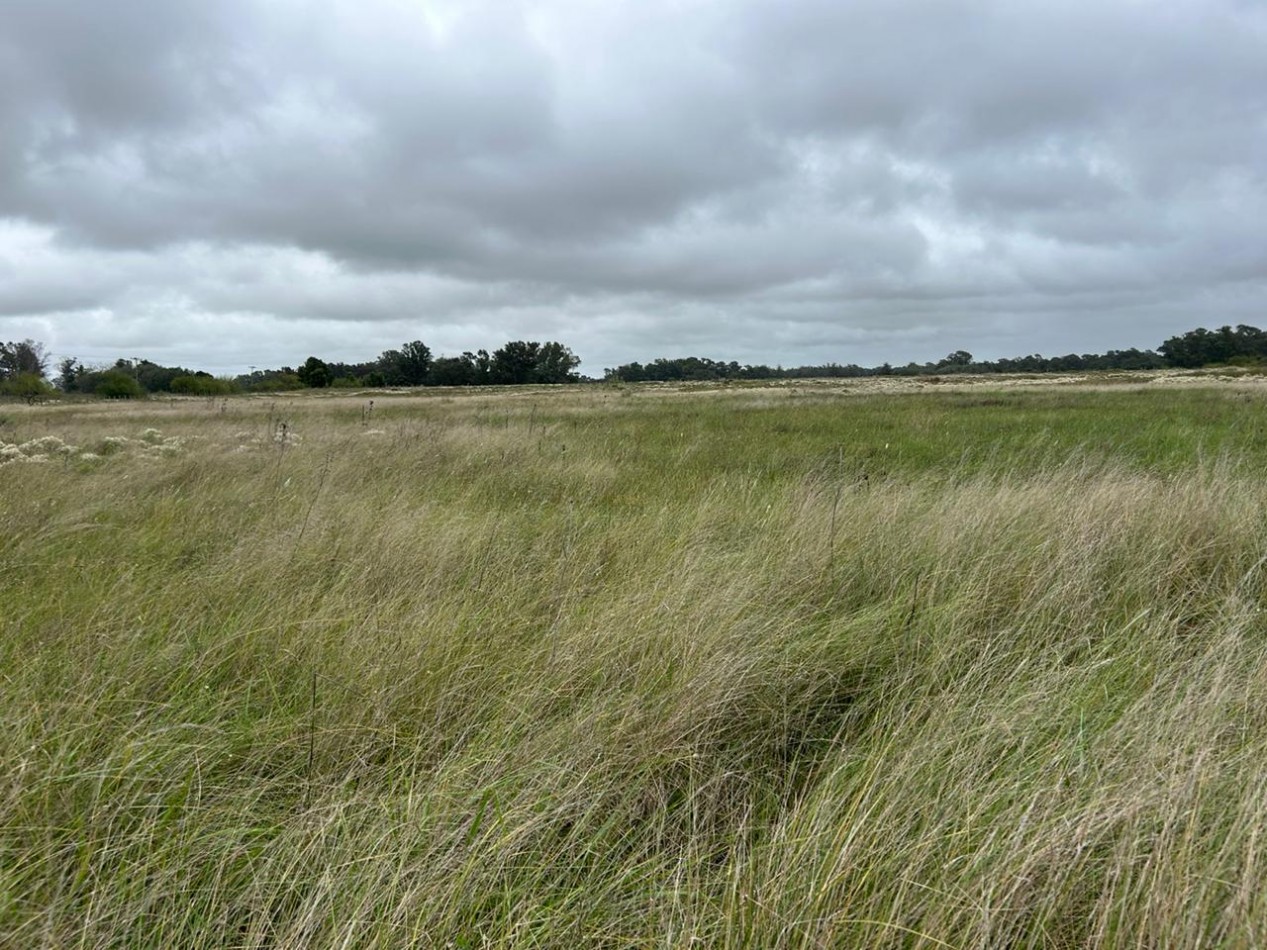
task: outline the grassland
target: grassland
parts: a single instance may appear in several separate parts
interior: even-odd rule
[[[645,387],[0,407],[0,652],[0,943],[17,947],[624,947],[1261,946],[1267,942],[1267,481],[1267,389],[1254,380],[1175,386],[1117,384],[928,386],[921,392],[879,392],[860,384],[708,388]]]

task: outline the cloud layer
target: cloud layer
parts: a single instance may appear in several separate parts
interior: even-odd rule
[[[58,352],[96,360],[135,355],[221,370],[299,362],[309,353],[356,360],[415,337],[446,353],[522,338],[557,338],[574,347],[592,374],[618,362],[686,353],[781,363],[929,360],[963,347],[982,357],[1148,345],[1194,325],[1264,321],[1267,282],[1267,5],[1249,0],[1104,0],[1063,4],[950,0],[683,0],[510,2],[390,0],[8,0],[0,19],[0,338],[40,337]]]

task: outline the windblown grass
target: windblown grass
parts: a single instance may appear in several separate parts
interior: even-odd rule
[[[1005,391],[881,396],[756,388],[682,393],[605,389],[395,397],[258,400],[14,409],[5,442],[94,446],[111,436],[176,448],[0,467],[0,715],[0,931],[12,946],[903,946],[1255,946],[1267,941],[1261,818],[1267,805],[1267,487],[1262,395],[1233,388]]]

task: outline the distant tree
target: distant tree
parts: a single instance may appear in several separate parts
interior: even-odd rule
[[[1238,325],[1235,332],[1239,351],[1237,355],[1251,358],[1261,361],[1267,361],[1267,332],[1255,327],[1247,325]]]
[[[678,378],[687,381],[704,381],[724,378],[724,365],[707,358],[689,357],[682,360],[676,361],[680,367],[680,374]]]
[[[473,385],[487,385],[493,381],[493,358],[486,349],[481,348],[473,352],[467,351],[462,354],[462,359],[468,361],[472,369],[473,377]]]
[[[475,385],[477,381],[476,371],[474,363],[469,357],[470,353],[460,357],[442,357],[435,359],[429,370],[428,384],[435,386],[466,386]]]
[[[941,371],[950,370],[961,370],[966,368],[972,364],[974,360],[972,353],[962,350],[958,350],[949,354],[937,364],[936,369]]]
[[[795,370],[779,371],[765,364],[758,364],[737,366],[733,363],[728,366],[727,378],[740,379],[768,379],[780,375],[795,376]],[[815,367],[815,375],[822,376],[832,376],[843,375],[839,364],[831,363],[823,366]]]
[[[79,390],[78,382],[80,378],[86,371],[76,358],[68,357],[61,360],[58,364],[58,374],[56,382],[59,388],[64,392],[73,392]]]
[[[366,385],[361,381],[371,373],[381,373],[381,366],[380,361],[377,357],[375,360],[363,362],[353,363],[330,361],[326,363],[333,381],[343,376],[352,379],[356,385]]]
[[[170,384],[170,392],[178,394],[197,395],[204,396],[227,395],[237,391],[237,385],[233,380],[217,378],[208,373],[200,372],[192,374],[180,376],[173,379]]]
[[[643,367],[640,362],[635,361],[631,363],[604,369],[604,379],[611,381],[634,382],[644,381],[645,377]]]
[[[47,370],[48,355],[44,345],[29,339],[18,342],[0,343],[0,379],[8,379],[24,373],[33,375],[39,378],[44,378]]]
[[[201,382],[198,377],[191,375],[178,376],[170,382],[170,391],[175,394],[196,395],[201,395]]]
[[[254,370],[248,374],[238,376],[234,381],[239,388],[249,392],[276,392],[300,389],[303,385],[292,367],[283,367],[280,369]]]
[[[581,360],[573,354],[569,348],[558,342],[551,341],[543,344],[538,349],[533,374],[535,383],[569,383],[578,381],[575,371]]]
[[[324,388],[329,386],[332,381],[332,375],[328,366],[325,362],[314,356],[310,356],[296,372],[297,377],[303,385],[310,388]]]
[[[1062,356],[1052,357],[1048,362],[1048,366],[1049,370],[1057,372],[1076,372],[1086,369],[1087,358],[1076,354],[1067,354]]]
[[[0,394],[17,397],[22,399],[31,404],[55,394],[56,390],[46,379],[32,372],[20,372],[0,381]]]
[[[398,386],[419,386],[425,384],[432,361],[431,349],[419,340],[404,344],[399,350],[387,350],[380,356],[378,365],[387,385]]]
[[[691,356],[678,358],[659,358],[645,365],[636,362],[605,370],[605,378],[628,382],[647,381],[705,381],[721,379],[764,379],[787,376],[834,375],[823,367],[803,367],[791,370],[775,369],[763,364],[755,365],[741,365],[736,361],[723,362],[705,358]]]
[[[1214,334],[1204,328],[1199,328],[1169,339],[1160,344],[1159,351],[1170,365],[1177,367],[1194,368],[1216,361],[1216,346]]]
[[[538,342],[511,341],[493,353],[491,364],[491,381],[495,384],[524,384],[533,382],[540,346]]]
[[[1267,360],[1267,333],[1253,326],[1239,325],[1234,329],[1225,325],[1215,332],[1201,327],[1167,340],[1157,349],[1171,366],[1191,368],[1214,364],[1224,364],[1235,360],[1262,361]]]
[[[173,391],[172,387],[175,380],[181,377],[195,375],[183,367],[170,367],[162,366],[148,360],[141,360],[134,366],[134,374],[137,380],[147,392],[164,392]],[[197,375],[209,376],[210,374],[201,373]]]
[[[135,377],[119,369],[111,369],[100,373],[92,374],[92,393],[105,398],[116,399],[141,398],[145,395],[145,391]]]
[[[1136,347],[1126,350],[1112,350],[1104,354],[1104,369],[1130,370],[1147,370],[1163,368],[1166,364],[1164,357],[1151,350],[1140,351]]]

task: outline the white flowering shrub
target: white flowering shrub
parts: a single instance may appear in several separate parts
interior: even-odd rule
[[[132,453],[141,458],[164,458],[179,454],[183,447],[183,440],[176,437],[164,437],[158,430],[150,428],[143,431],[139,440],[120,436],[109,436],[102,439],[90,450],[84,450],[55,436],[44,436],[21,443],[0,442],[0,465],[20,462],[45,463],[59,458],[89,463],[95,463],[106,457]]]

